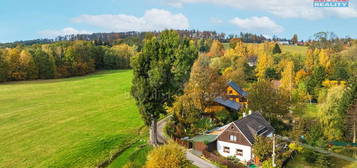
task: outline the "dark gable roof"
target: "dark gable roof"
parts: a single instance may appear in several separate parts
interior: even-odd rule
[[[253,138],[257,135],[261,135],[266,136],[274,132],[274,128],[271,126],[269,122],[265,120],[263,116],[259,113],[257,112],[253,112],[253,113],[239,120],[233,122],[238,127],[248,140],[252,144],[253,144],[255,139]]]
[[[227,99],[225,99],[221,97],[218,97],[214,99],[214,101],[224,106],[235,110],[239,110],[241,107],[242,106],[238,103],[234,101]]]
[[[248,93],[246,92],[238,86],[235,82],[231,81],[230,81],[226,84],[229,86],[230,86],[240,94],[245,97],[247,97]]]

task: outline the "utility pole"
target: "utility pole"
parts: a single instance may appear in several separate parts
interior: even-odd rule
[[[273,147],[272,160],[272,166],[275,167],[276,167],[275,160],[275,134],[273,134]]]

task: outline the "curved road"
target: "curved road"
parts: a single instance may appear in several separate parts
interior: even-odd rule
[[[206,160],[203,159],[191,153],[190,150],[186,150],[186,158],[192,162],[192,164],[200,168],[218,168],[218,167],[212,164]],[[167,117],[161,120],[157,123],[157,126],[158,140],[160,144],[165,144],[167,141],[167,139],[164,133],[164,128],[167,122],[170,118],[170,116]]]

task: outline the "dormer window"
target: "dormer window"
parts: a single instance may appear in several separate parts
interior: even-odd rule
[[[258,131],[257,130],[257,135],[261,135],[262,134],[268,130],[267,127],[265,127],[263,128]]]

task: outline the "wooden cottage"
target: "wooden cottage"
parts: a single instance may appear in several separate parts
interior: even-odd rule
[[[212,103],[205,111],[206,112],[214,112],[219,111],[224,109],[228,109],[230,111],[239,111],[239,110],[247,105],[247,97],[248,93],[246,92],[234,82],[233,81],[229,81],[227,84],[227,88],[225,94],[221,96],[215,98]]]
[[[206,132],[208,134],[196,136],[190,140],[193,142],[193,149],[199,152],[201,152],[205,150],[210,152],[215,150],[221,155],[225,157],[233,156],[238,158],[239,160],[247,162],[253,159],[252,147],[255,140],[255,136],[260,136],[271,137],[274,132],[274,128],[270,124],[261,114],[257,112],[253,112],[239,120],[237,120],[226,125]]]

